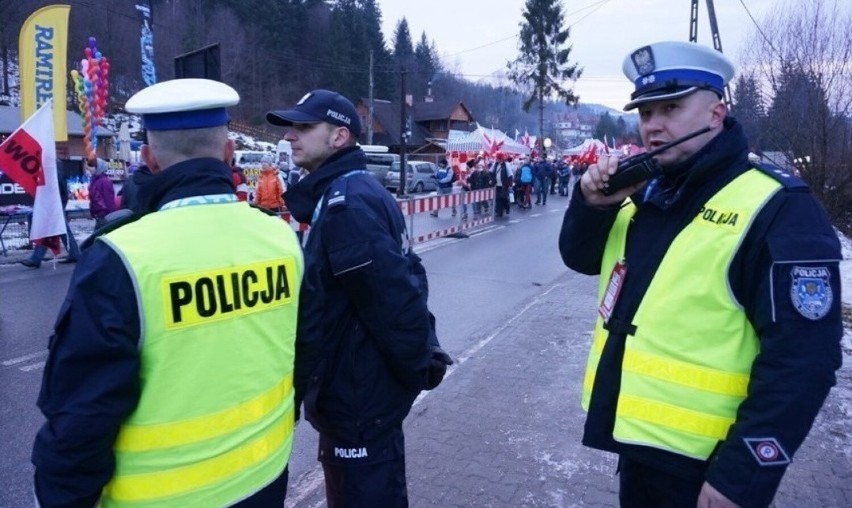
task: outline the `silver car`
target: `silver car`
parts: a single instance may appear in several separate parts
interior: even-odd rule
[[[407,184],[407,192],[418,193],[429,191],[437,190],[437,181],[435,177],[437,171],[437,167],[434,163],[421,161],[407,161],[406,164],[408,168]],[[399,186],[400,176],[400,164],[397,160],[391,166],[386,174],[384,183],[385,187],[392,191],[396,191]]]

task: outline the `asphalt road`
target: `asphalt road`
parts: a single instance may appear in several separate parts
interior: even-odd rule
[[[468,239],[440,239],[417,246],[415,250],[422,255],[430,280],[430,308],[437,318],[438,334],[444,348],[454,357],[469,349],[483,330],[496,328],[509,319],[523,302],[538,294],[566,271],[559,258],[556,243],[567,199],[551,196],[548,206],[522,212],[513,208],[512,215],[471,233]],[[46,355],[46,347],[52,324],[65,293],[73,265],[55,265],[45,263],[40,270],[31,270],[18,265],[0,265],[0,416],[0,507],[32,506],[30,451],[34,435],[43,420],[35,405]],[[321,474],[316,461],[316,433],[305,423],[296,430],[296,442],[291,460],[291,479],[288,506],[296,503],[322,487]],[[457,223],[445,209],[438,220],[419,216],[415,219],[415,232],[451,227]]]

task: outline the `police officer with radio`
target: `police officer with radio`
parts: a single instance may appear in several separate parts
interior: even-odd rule
[[[324,470],[328,506],[408,506],[402,424],[420,390],[436,388],[452,360],[441,350],[435,332],[435,321],[427,306],[428,287],[426,274],[419,257],[412,251],[403,216],[396,201],[366,170],[366,155],[355,143],[362,129],[353,103],[334,91],[313,90],[290,109],[268,112],[267,119],[271,124],[289,127],[284,139],[291,144],[293,161],[309,173],[284,194],[289,208],[299,222],[311,224],[304,246],[306,268],[299,314],[295,391],[298,404],[304,402],[305,417],[319,433],[319,458]]]
[[[303,264],[300,246],[288,224],[236,200],[228,161],[233,157],[234,145],[228,138],[226,107],[239,103],[238,92],[223,83],[199,78],[160,82],[135,94],[125,105],[128,112],[140,114],[149,137],[141,156],[154,175],[139,191],[143,212],[106,226],[82,253],[55,326],[38,403],[47,420],[36,436],[32,457],[35,468],[35,494],[42,507],[138,506],[282,506],[285,496],[295,420],[293,381],[296,321]]]
[[[639,48],[626,58],[622,68],[636,88],[625,110],[638,109],[641,139],[649,152],[709,126],[709,130],[654,156],[660,174],[622,189],[608,188],[619,161],[605,156],[583,174],[564,220],[558,246],[565,264],[580,273],[600,275],[598,316],[583,389],[583,406],[588,412],[583,439],[585,445],[619,454],[621,506],[759,507],[771,502],[784,473],[809,430],[832,385],[841,362],[840,245],[824,211],[803,182],[785,170],[749,163],[746,136],[720,99],[735,69],[722,53],[693,43],[662,42]]]

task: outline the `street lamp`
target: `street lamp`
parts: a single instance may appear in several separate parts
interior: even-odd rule
[[[552,140],[548,137],[546,137],[543,142],[544,149],[543,152],[543,157],[541,158],[546,159],[547,157],[547,153],[548,149],[552,146]]]

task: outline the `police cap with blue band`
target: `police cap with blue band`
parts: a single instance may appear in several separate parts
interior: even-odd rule
[[[194,79],[178,79],[160,82],[140,90],[127,101],[125,108],[130,113],[141,114],[144,128],[150,131],[184,130],[214,127],[228,124],[229,120],[226,108],[239,103],[239,94],[231,87],[217,80]]]
[[[270,111],[267,115],[267,121],[271,124],[281,126],[291,126],[295,124],[308,124],[324,122],[347,128],[356,139],[361,134],[361,125],[358,113],[352,102],[337,92],[322,89],[318,89],[305,94],[294,107],[288,110],[280,110]]]
[[[715,92],[720,98],[724,96],[724,87],[732,78],[735,71],[733,65],[727,57],[720,52],[705,46],[688,42],[669,41],[656,43],[639,48],[626,57],[623,63],[623,72],[634,84],[635,90],[631,95],[631,101],[623,108],[626,112],[644,103],[661,100],[683,98],[699,90],[709,90]]]

